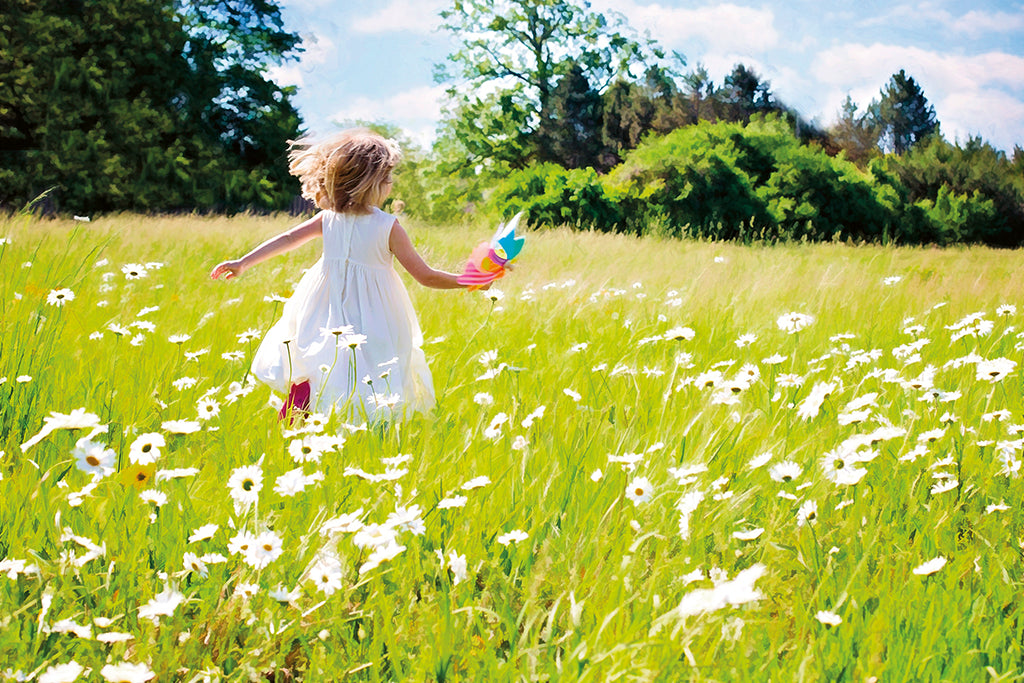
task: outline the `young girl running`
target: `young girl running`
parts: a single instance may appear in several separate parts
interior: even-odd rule
[[[284,418],[291,409],[329,413],[334,406],[352,418],[386,418],[432,408],[435,390],[422,348],[422,334],[406,288],[392,264],[393,255],[418,283],[436,289],[460,288],[455,274],[431,268],[419,255],[399,221],[379,208],[392,190],[392,171],[401,155],[394,143],[366,129],[348,130],[317,144],[299,142],[290,153],[290,172],[301,180],[303,196],[313,200],[321,210],[316,216],[264,242],[240,259],[218,264],[211,273],[212,279],[236,277],[253,265],[297,247],[316,237],[323,236],[323,255],[303,276],[291,298],[284,305],[281,318],[266,334],[252,361],[253,376],[289,397],[281,411]]]

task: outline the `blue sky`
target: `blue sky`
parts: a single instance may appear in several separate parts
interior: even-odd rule
[[[718,84],[738,61],[754,68],[770,85],[777,98],[825,126],[833,121],[847,93],[863,108],[874,98],[892,74],[902,68],[915,78],[934,107],[946,138],[961,141],[975,134],[1010,153],[1015,143],[1024,147],[1024,3],[987,1],[959,2],[940,0],[901,3],[870,0],[802,0],[720,3],[673,0],[591,0],[595,11],[614,10],[624,14],[632,28],[685,55],[689,69],[702,62]],[[277,81],[299,87],[296,103],[310,132],[321,135],[352,119],[379,120],[397,124],[422,143],[430,140],[444,106],[443,87],[432,81],[433,64],[443,62],[453,47],[452,38],[438,31],[438,12],[451,4],[451,0],[281,0],[287,29],[301,34],[306,51],[300,60],[274,70]]]

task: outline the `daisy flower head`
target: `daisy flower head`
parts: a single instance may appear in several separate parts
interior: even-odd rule
[[[148,274],[148,270],[144,265],[131,263],[132,264],[126,264],[122,266],[121,271],[127,280],[135,280],[145,278]]]
[[[243,557],[245,562],[256,569],[263,569],[283,554],[283,543],[281,538],[271,531],[266,531],[255,537]]]
[[[679,326],[666,331],[662,336],[663,339],[669,341],[690,341],[695,338],[695,332],[691,327]]]
[[[789,483],[801,475],[802,469],[800,465],[792,461],[785,461],[772,466],[769,470],[769,475],[773,481],[783,483]]]
[[[976,380],[981,381],[983,380],[992,383],[1002,380],[1014,370],[1017,364],[1015,361],[1001,357],[993,360],[979,360],[976,364]]]
[[[331,555],[317,560],[307,573],[308,578],[318,590],[326,596],[332,595],[343,587],[343,569],[339,560]]]
[[[527,533],[519,529],[515,529],[497,537],[497,542],[504,546],[508,546],[513,543],[517,544],[525,540],[529,537]]]
[[[831,627],[837,626],[842,623],[842,618],[836,613],[829,611],[818,611],[815,616],[818,621],[824,625]]]
[[[166,444],[164,436],[158,432],[140,434],[131,444],[129,452],[129,459],[132,464],[146,465],[154,463],[161,456],[161,450]]]
[[[935,574],[943,568],[947,562],[947,558],[940,556],[938,556],[914,568],[912,573],[919,576],[927,576]]]
[[[172,616],[177,608],[184,602],[185,596],[169,586],[166,586],[163,592],[156,595],[144,605],[138,608],[138,614],[139,618],[149,619],[155,623],[159,623],[159,617],[164,616]]]
[[[59,289],[55,289],[50,291],[47,297],[47,304],[52,306],[63,307],[68,302],[74,300],[75,296],[73,291],[67,288],[63,288]]]
[[[258,502],[260,491],[263,485],[263,474],[260,465],[251,465],[237,468],[233,471],[227,483],[231,496],[237,505],[246,506]]]
[[[777,320],[777,326],[783,331],[789,334],[794,334],[814,323],[814,317],[807,314],[793,312],[782,314]]]
[[[818,506],[816,501],[812,500],[809,500],[802,503],[797,512],[797,527],[802,526],[805,524],[812,524],[816,522],[818,518]]]
[[[144,663],[136,664],[124,661],[118,664],[107,664],[100,670],[100,674],[107,683],[145,683],[155,678],[156,673],[150,669],[148,665]]]
[[[636,477],[627,485],[626,492],[626,496],[636,506],[649,501],[653,494],[653,486],[649,480],[645,477]]]
[[[86,671],[85,667],[72,660],[68,663],[49,666],[38,678],[38,683],[72,683],[77,680]]]
[[[91,441],[87,437],[78,440],[72,452],[79,470],[93,475],[97,477],[104,477],[113,472],[116,464],[117,454],[103,444]]]

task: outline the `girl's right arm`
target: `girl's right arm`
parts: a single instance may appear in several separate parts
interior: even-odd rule
[[[427,264],[413,246],[407,233],[396,219],[391,229],[389,239],[389,248],[402,265],[418,283],[424,286],[437,289],[452,289],[466,287],[458,282],[456,274],[434,269]]]
[[[262,243],[240,259],[222,262],[213,269],[210,275],[211,279],[217,279],[223,274],[227,280],[238,276],[250,267],[268,259],[296,248],[307,242],[315,237],[322,236],[322,211],[312,218]]]

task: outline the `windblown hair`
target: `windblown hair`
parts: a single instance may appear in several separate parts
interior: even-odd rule
[[[383,202],[387,194],[392,171],[401,158],[401,152],[395,143],[367,129],[350,129],[318,142],[307,138],[291,142],[289,171],[301,181],[303,196],[314,201],[318,206],[348,213],[366,213]]]

